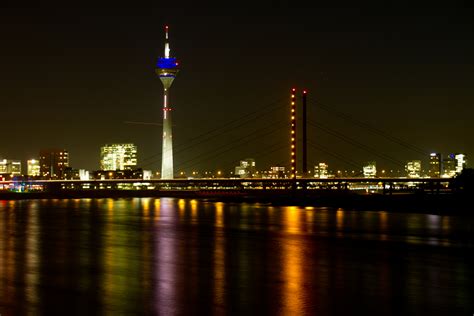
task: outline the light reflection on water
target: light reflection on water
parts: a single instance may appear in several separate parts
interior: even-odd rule
[[[38,304],[39,300],[38,294],[39,272],[40,256],[39,243],[40,227],[38,222],[39,212],[38,205],[35,203],[31,203],[29,209],[29,215],[27,219],[26,227],[25,231],[26,235],[25,256],[25,263],[26,267],[25,278],[25,289],[28,305],[28,306],[32,308]]]
[[[221,313],[225,311],[225,262],[226,258],[225,247],[225,240],[223,232],[224,222],[224,203],[218,201],[215,205],[215,226],[219,228],[214,231],[214,235],[215,245],[213,253],[213,276],[214,280],[213,287],[213,304],[215,307],[215,311]]]
[[[283,244],[281,251],[282,259],[282,266],[283,270],[282,275],[282,279],[285,285],[281,288],[283,297],[282,306],[282,313],[285,315],[302,315],[304,311],[302,305],[306,302],[305,295],[303,269],[305,263],[304,260],[304,244],[301,244],[300,239],[291,239]],[[285,218],[284,221],[287,226],[286,231],[290,233],[299,233],[305,231],[305,226],[303,225],[305,213],[295,207],[289,207],[284,209]]]
[[[170,234],[165,227],[157,227],[154,236],[154,243],[155,247],[153,260],[154,266],[153,270],[155,274],[154,278],[155,294],[152,298],[154,302],[154,311],[164,315],[170,315],[174,313],[177,306],[176,292],[179,285],[177,281],[178,276],[177,273],[178,264],[176,258],[178,252],[176,248],[177,239],[172,231]],[[173,204],[169,201],[164,201],[160,206],[160,216],[168,220],[176,216],[176,210]]]
[[[285,315],[320,314],[354,314],[358,312],[373,314],[436,314],[472,312],[473,282],[473,219],[468,217],[359,211],[313,207],[282,207],[259,204],[241,204],[182,199],[135,198],[131,199],[95,199],[0,201],[0,315],[72,312],[78,313],[130,314],[143,313],[169,315],[178,314],[220,314],[231,311],[238,314],[268,313]]]

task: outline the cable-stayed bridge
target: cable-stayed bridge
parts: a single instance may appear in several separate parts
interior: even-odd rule
[[[226,179],[196,179],[150,180],[128,179],[84,180],[39,180],[17,181],[4,181],[0,182],[1,191],[12,189],[18,192],[59,194],[68,197],[79,196],[83,197],[95,195],[90,192],[104,191],[120,197],[121,193],[133,191],[139,196],[178,196],[201,197],[221,195],[226,196],[230,194],[245,196],[276,196],[290,192],[302,192],[309,196],[319,195],[333,191],[369,194],[376,193],[385,195],[414,193],[425,194],[437,194],[450,193],[454,190],[452,185],[454,179],[432,178],[407,179],[393,178],[349,178],[315,179],[306,178],[302,179]]]
[[[175,140],[175,146],[174,150],[176,175],[182,172],[189,175],[196,169],[207,170],[201,166],[211,163],[222,169],[230,170],[237,165],[240,160],[251,157],[267,166],[290,166],[290,103],[287,95],[271,102],[265,102],[254,110],[239,117],[235,117],[218,123],[208,130],[185,140]],[[308,135],[307,145],[310,149],[308,160],[310,166],[317,165],[317,162],[326,161],[330,157],[338,163],[343,169],[354,170],[353,176],[360,176],[362,167],[365,162],[374,160],[398,170],[404,170],[406,162],[370,143],[355,131],[351,132],[350,126],[369,134],[387,144],[395,150],[405,152],[409,158],[423,160],[429,156],[429,151],[413,144],[380,128],[359,119],[334,107],[308,97],[309,113],[307,117]],[[161,162],[159,153],[142,159],[140,163],[143,168],[157,169]],[[362,161],[351,155],[343,154],[340,150],[342,146],[349,148],[355,152],[368,157]],[[335,127],[337,121],[343,121],[349,128],[342,130]],[[329,121],[319,118],[322,111],[334,119]],[[298,155],[298,174],[302,174],[300,162],[302,157]],[[297,142],[299,147],[302,141],[298,134]],[[301,116],[298,112],[297,120],[301,121]],[[337,148],[336,142],[343,144]],[[311,176],[308,172],[304,177]],[[321,154],[326,157],[323,161]]]

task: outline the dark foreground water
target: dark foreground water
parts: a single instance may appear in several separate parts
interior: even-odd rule
[[[125,314],[196,315],[226,314],[337,315],[472,315],[474,311],[474,222],[472,218],[416,214],[403,214],[318,208],[276,207],[258,204],[230,204],[190,200],[137,198],[133,199],[101,199],[0,201],[0,312],[2,316],[13,314],[73,314],[80,315],[101,314],[120,315]]]

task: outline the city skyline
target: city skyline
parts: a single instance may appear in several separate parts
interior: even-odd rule
[[[471,158],[474,147],[474,141],[468,137],[474,131],[462,121],[472,113],[472,49],[472,21],[467,19],[469,11],[463,12],[453,5],[449,8],[431,8],[423,12],[414,8],[410,13],[399,8],[377,18],[370,14],[379,9],[307,10],[272,8],[269,14],[242,15],[237,11],[228,14],[226,19],[210,12],[206,15],[188,10],[166,17],[160,13],[136,9],[127,13],[124,8],[114,8],[110,14],[100,9],[93,14],[86,8],[68,12],[67,18],[62,16],[62,9],[50,12],[47,7],[11,9],[3,22],[13,27],[19,21],[25,23],[7,35],[2,67],[6,70],[1,76],[5,91],[0,95],[5,117],[16,117],[18,108],[23,108],[21,120],[5,120],[3,129],[14,132],[13,141],[5,141],[0,149],[1,158],[27,160],[36,157],[40,148],[58,147],[68,149],[71,157],[70,166],[92,170],[98,168],[97,149],[104,143],[136,143],[148,164],[144,169],[159,170],[161,151],[156,147],[162,126],[124,123],[130,121],[159,124],[160,89],[153,72],[156,57],[162,50],[160,31],[165,22],[170,24],[176,39],[175,48],[186,61],[187,70],[174,89],[175,118],[176,170],[191,168],[189,160],[199,160],[200,169],[232,169],[240,159],[262,155],[256,159],[260,166],[280,164],[288,165],[288,89],[294,86],[308,90],[309,118],[399,161],[422,160],[426,165],[426,156],[390,142],[317,107],[316,102],[379,128],[429,152],[462,152]],[[367,161],[377,160],[377,165],[390,164],[323,131],[309,128],[308,139],[329,151],[363,164]],[[192,147],[194,138],[264,107],[270,109],[261,116]],[[315,148],[309,148],[309,166],[325,161],[339,169],[348,165]],[[237,145],[211,161],[201,156],[233,143]],[[238,145],[241,136],[260,129],[254,140]],[[280,127],[267,138],[263,136],[272,126]],[[73,18],[81,19],[80,28],[68,21]],[[35,64],[42,76],[29,72]],[[47,17],[46,22],[38,23],[42,12]],[[121,25],[119,16],[129,17]],[[258,72],[250,75],[243,68]],[[39,46],[36,37],[44,40]],[[276,150],[268,156],[265,151]],[[277,100],[275,107],[268,106]]]
[[[56,164],[56,158],[46,159],[45,156],[58,157],[59,166],[53,167],[61,169],[53,178],[60,179],[82,179],[81,174],[95,174],[100,176],[105,171],[119,171],[114,177],[119,179],[122,171],[133,171],[125,176],[130,177],[134,171],[137,175],[142,174],[149,178],[162,179],[161,174],[158,170],[143,169],[139,163],[137,146],[131,143],[121,144],[105,144],[100,149],[99,168],[87,170],[78,166],[69,166],[69,155],[67,149],[41,149],[39,154],[40,160],[34,158],[28,159],[24,168],[21,160],[0,158],[0,177],[10,179],[16,176],[33,177],[45,179],[49,179],[48,170]],[[346,178],[385,178],[389,177],[402,178],[449,178],[456,177],[466,168],[472,167],[468,164],[469,159],[462,153],[430,153],[425,164],[420,160],[406,160],[402,168],[391,169],[382,164],[377,167],[377,161],[367,161],[360,165],[352,165],[352,168],[339,168],[326,161],[321,161],[309,166],[308,171],[304,176],[301,168],[297,168],[296,173],[299,178]],[[188,177],[193,178],[226,177],[261,178],[271,177],[278,178],[289,178],[294,177],[291,167],[279,164],[264,167],[258,166],[254,158],[247,158],[239,161],[239,165],[229,169],[203,169],[197,168],[176,170],[174,176],[178,178]],[[302,161],[302,150],[297,150],[298,161]],[[44,164],[47,159],[50,167],[41,166],[44,171],[40,170],[40,164]],[[61,161],[63,154],[66,163],[63,170]]]

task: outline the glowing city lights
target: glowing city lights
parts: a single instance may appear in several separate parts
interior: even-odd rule
[[[296,146],[296,102],[295,93],[296,89],[294,88],[292,89],[291,98],[291,117],[290,115],[291,121],[291,133],[290,131],[291,139],[291,151],[290,155],[291,159],[291,177],[292,179],[296,179]]]

